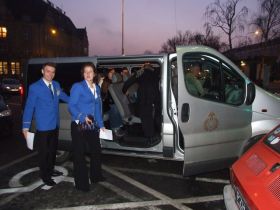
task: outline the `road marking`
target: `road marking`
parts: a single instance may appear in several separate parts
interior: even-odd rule
[[[132,169],[120,167],[110,167],[118,171],[126,172],[139,173],[152,175],[157,176],[162,176],[171,178],[182,179],[189,179],[189,177],[184,177],[181,175],[169,173],[162,172],[158,172],[146,170],[136,169]],[[200,177],[195,177],[195,179],[196,181],[212,183],[229,184],[230,182],[229,180],[221,179],[208,178]],[[68,161],[64,163],[63,166],[73,169],[73,163],[72,163]],[[105,165],[104,163],[103,165]]]
[[[149,201],[133,202],[117,203],[111,204],[91,205],[85,206],[71,207],[63,208],[45,209],[48,210],[96,210],[115,209],[123,209],[127,208],[132,209],[132,208],[151,207],[148,209],[152,209],[152,207],[163,205],[169,205],[171,204],[167,201],[161,200],[156,200],[152,201]],[[180,199],[173,199],[175,202],[188,204],[192,203],[196,203],[207,202],[212,201],[223,200],[223,195],[212,195],[214,196],[209,196],[195,197]]]
[[[191,209],[179,203],[175,202],[174,201],[173,199],[155,190],[137,181],[113,169],[106,166],[103,166],[102,168],[109,173],[110,173],[121,179],[130,184],[135,186],[140,189],[160,199],[161,200],[165,201],[169,204],[179,209],[185,210],[189,210]]]
[[[179,199],[175,199],[177,202],[189,204],[192,203],[199,203],[213,201],[223,200],[223,195],[210,195],[212,196],[207,196],[195,197],[187,198]]]
[[[23,157],[22,157],[7,164],[0,167],[0,171],[9,167],[17,163],[25,160],[36,155],[37,155],[38,152],[33,152],[35,153],[32,153]]]
[[[34,182],[28,186],[23,186],[20,181],[21,178],[29,173],[39,170],[38,166],[34,168],[28,169],[19,173],[12,177],[9,183],[9,185],[11,188],[4,189],[0,189],[0,195],[4,194],[15,193],[29,192],[32,191],[42,185],[44,185],[44,184],[41,179]],[[55,166],[55,169],[61,172],[66,176],[68,175],[68,170],[60,166]],[[58,177],[54,177],[54,181],[57,183],[64,181],[65,177],[64,176],[60,176]],[[51,187],[44,187],[41,189],[49,189],[53,187]]]
[[[108,182],[104,182],[98,183],[102,186],[133,202],[118,203],[112,204],[107,204],[75,207],[57,208],[61,210],[66,209],[77,210],[100,209],[109,209],[132,208],[136,208],[145,207],[151,210],[159,210],[156,206],[163,205],[171,205],[179,209],[192,210],[183,204],[195,203],[210,202],[212,201],[223,200],[223,195],[215,195],[199,197],[195,197],[179,199],[173,199],[141,183],[118,171],[138,173],[161,176],[177,178],[182,179],[189,179],[176,174],[156,172],[152,171],[146,171],[138,169],[132,169],[117,167],[111,167],[103,165],[102,169],[109,173],[142,190],[150,194],[159,199],[160,200],[148,201],[141,201],[141,199]],[[29,192],[41,186],[41,189],[48,190],[53,188],[42,184],[44,183],[40,179],[30,185],[25,187],[22,185],[20,181],[22,177],[40,169],[36,167],[21,172],[12,177],[9,183],[10,188],[6,189],[0,189],[0,195],[3,194],[16,193],[6,197],[0,201],[0,206],[4,205],[8,203],[20,195],[24,192]],[[63,181],[70,182],[74,184],[74,177],[67,177],[68,173],[68,170],[64,168],[65,166],[70,167],[72,166],[71,162],[65,162],[63,165],[64,167],[58,166],[54,167],[58,170],[62,172],[65,176],[54,177],[55,182],[59,183]],[[228,180],[204,178],[196,177],[195,181],[200,181],[218,183],[228,183]],[[8,167],[35,155],[37,153],[33,153],[1,167],[0,170]]]
[[[99,184],[108,189],[123,197],[124,198],[129,200],[130,201],[139,202],[137,201],[141,201],[143,200],[139,198],[116,186],[111,184],[112,183],[104,182],[100,182]]]
[[[120,167],[112,167],[113,169],[124,172],[140,173],[145,174],[153,175],[157,176],[161,176],[173,178],[182,179],[189,179],[189,177],[184,177],[181,175],[169,173],[161,172],[150,171],[146,170],[136,169],[131,169]],[[214,183],[229,184],[229,180],[219,179],[206,178],[200,177],[196,177],[195,179],[196,181],[207,182]]]
[[[33,167],[35,168],[28,169],[17,174],[12,177],[9,182],[9,187],[14,188],[18,187],[22,187],[23,186],[20,181],[22,177],[28,174],[39,170],[39,167]],[[68,170],[63,167],[59,166],[55,166],[55,169],[63,173],[63,176],[55,177],[54,178],[57,183],[62,182],[61,177],[69,175],[68,174]]]

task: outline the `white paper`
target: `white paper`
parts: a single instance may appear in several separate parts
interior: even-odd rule
[[[101,128],[100,130],[99,134],[99,138],[107,140],[113,140],[112,130],[106,129],[104,129],[104,132]]]
[[[31,150],[33,150],[34,137],[34,133],[30,132],[27,132],[27,139],[26,137],[27,147]]]

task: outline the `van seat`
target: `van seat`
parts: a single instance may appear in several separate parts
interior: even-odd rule
[[[137,123],[141,123],[141,122],[140,118],[136,117],[131,111],[129,107],[129,102],[127,97],[124,93],[123,95],[122,89],[124,84],[123,82],[118,82],[120,83],[114,83],[110,84],[108,89],[117,107],[124,122],[128,123],[129,124]]]

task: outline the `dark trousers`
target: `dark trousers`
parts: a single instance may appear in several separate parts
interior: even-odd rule
[[[76,123],[72,121],[71,126],[71,132],[73,148],[73,158],[74,172],[75,188],[82,190],[89,190],[89,177],[91,182],[95,182],[103,178],[102,174],[101,165],[101,148],[99,136],[99,132],[91,131],[79,131]],[[87,151],[87,147],[90,155],[90,169],[88,174],[88,169],[86,165],[85,155]]]
[[[35,138],[35,146],[38,151],[38,155],[40,172],[40,177],[41,177],[43,181],[47,181],[51,179],[51,176],[54,168],[56,155],[56,151],[58,142],[58,129],[53,129],[55,130],[43,131],[36,131]]]
[[[149,138],[154,136],[155,131],[154,130],[154,125],[153,108],[153,104],[149,103],[151,104],[145,103],[141,103],[139,107],[139,112],[142,124],[142,126],[145,137]]]

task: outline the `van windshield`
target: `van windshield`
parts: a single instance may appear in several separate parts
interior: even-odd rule
[[[269,146],[269,147],[273,149],[279,154],[280,154],[280,124],[278,127],[265,138],[264,143]]]

